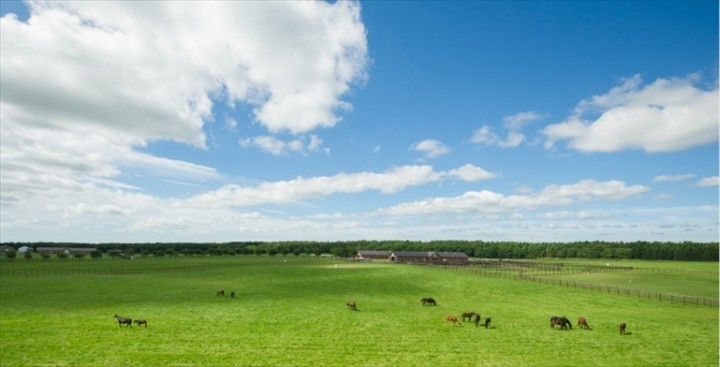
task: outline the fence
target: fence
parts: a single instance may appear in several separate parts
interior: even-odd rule
[[[580,282],[573,280],[550,279],[538,275],[566,275],[599,272],[623,272],[648,271],[644,269],[640,270],[632,267],[604,266],[599,266],[576,264],[565,264],[561,263],[555,264],[506,261],[486,261],[482,262],[475,262],[467,266],[457,266],[451,265],[443,266],[444,269],[485,276],[507,279],[530,281],[544,284],[586,289],[610,294],[632,296],[677,304],[713,307],[720,307],[718,298],[677,295],[653,291],[623,288],[613,286]],[[718,272],[700,271],[684,271],[676,269],[650,269],[658,272],[716,274]]]

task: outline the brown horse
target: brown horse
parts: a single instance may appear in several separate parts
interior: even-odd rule
[[[235,292],[233,292],[235,291],[231,292],[230,296],[231,294],[231,298],[234,298],[235,296]]]
[[[585,318],[581,316],[580,316],[578,320],[578,324],[580,328],[583,328],[587,330],[591,330]]]
[[[461,314],[463,321],[466,321],[470,322],[474,316],[478,315],[478,316],[480,315],[474,312],[465,312]]]
[[[626,333],[626,323],[624,322],[622,322],[619,327],[620,331],[620,335],[625,335]]]
[[[216,293],[216,296],[223,296],[225,295],[225,291],[221,289],[222,290],[218,290]]]
[[[452,315],[447,315],[445,319],[446,323],[450,322],[454,325],[461,325],[461,324],[457,317]]]
[[[349,300],[347,303],[347,307],[354,311],[358,311],[357,310],[356,304],[354,300]]]
[[[475,326],[478,327],[480,322],[481,317],[480,314],[475,314],[474,319]]]
[[[142,325],[145,325],[147,328],[147,320],[143,320],[145,319],[141,320],[137,320],[133,321],[139,326]]]
[[[132,319],[128,318],[124,318],[116,314],[114,316],[117,320],[120,327],[123,324],[125,324],[127,328],[128,326],[132,327]]]
[[[430,305],[435,306],[437,305],[435,300],[433,298],[429,297],[426,297],[421,299],[421,303],[424,305]]]
[[[485,320],[485,328],[488,329],[490,325],[491,321],[491,318],[490,317],[486,317]]]
[[[568,325],[570,330],[571,328],[572,330],[572,326],[569,320],[565,317],[559,317],[555,316],[550,318],[550,325],[553,329],[555,325],[560,325],[562,331],[563,330],[568,330]]]

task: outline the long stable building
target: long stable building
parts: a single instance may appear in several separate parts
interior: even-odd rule
[[[398,263],[417,264],[468,264],[468,255],[461,252],[424,252],[402,251],[383,251],[359,250],[356,258],[367,260],[387,260]]]

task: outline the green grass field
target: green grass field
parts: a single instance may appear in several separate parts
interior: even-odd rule
[[[283,258],[205,258],[193,259],[145,259],[129,261],[0,262],[0,270],[44,267],[48,270],[71,267],[77,269],[106,266],[122,269],[184,268],[215,264],[219,267],[190,271],[163,271],[134,274],[8,275],[0,276],[0,366],[201,366],[276,365],[513,366],[718,366],[718,312],[717,308],[687,306],[508,279],[491,278],[434,267],[423,267],[388,264],[358,264],[325,262],[314,264],[281,263]],[[460,315],[463,311],[476,311],[493,318],[491,329],[477,328],[468,322],[456,327],[443,322],[447,314]],[[550,329],[549,317],[564,314],[575,324],[579,315],[586,317],[593,331]],[[126,317],[148,319],[148,327],[120,328],[113,317],[116,313]],[[439,306],[421,306],[420,297],[434,296]],[[215,289],[237,292],[235,298],[215,296]],[[359,312],[349,311],[344,303],[351,298],[357,301]],[[627,322],[629,335],[619,336],[618,323]],[[232,262],[254,265],[232,267]],[[274,266],[260,264],[270,261]]]

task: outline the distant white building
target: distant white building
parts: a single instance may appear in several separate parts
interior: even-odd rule
[[[17,251],[20,253],[24,253],[29,251],[32,252],[32,248],[31,248],[27,246],[20,246]]]

